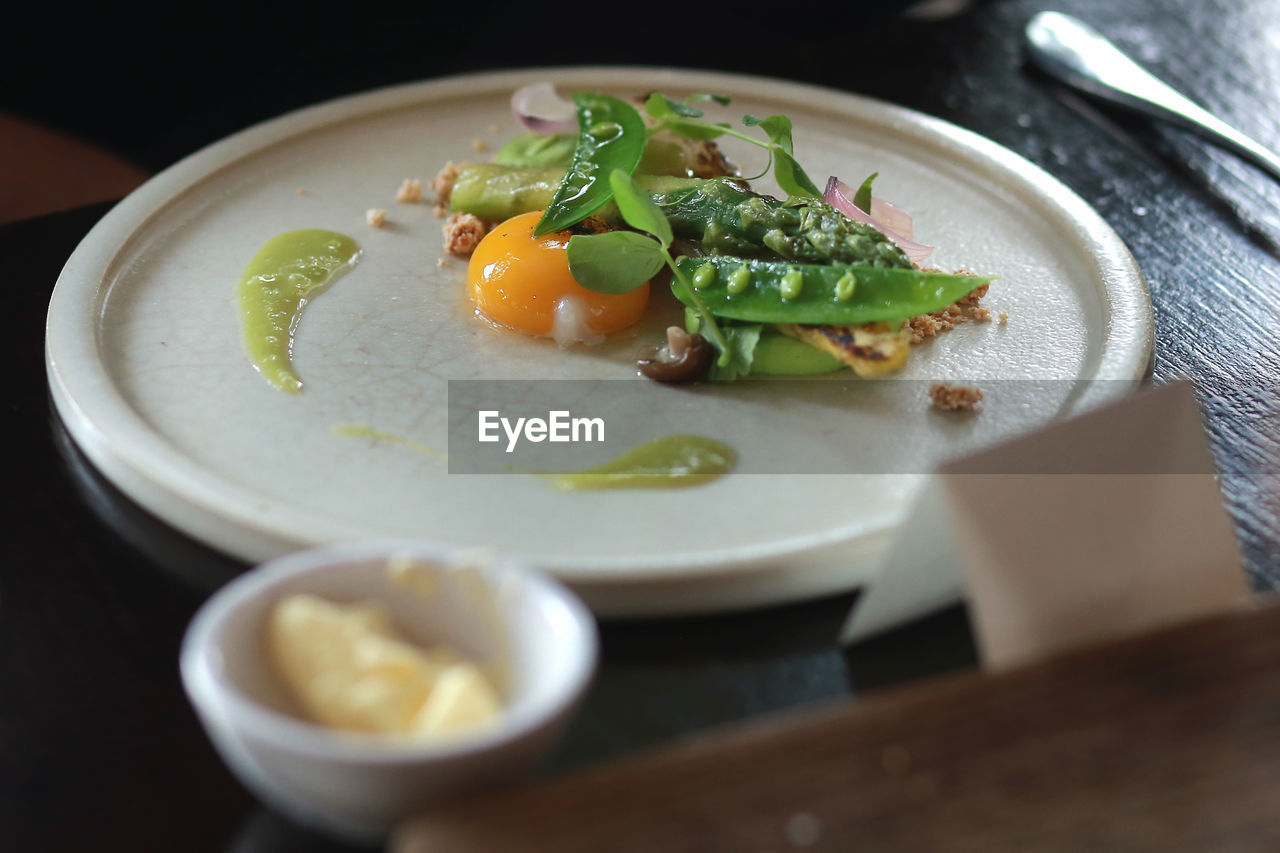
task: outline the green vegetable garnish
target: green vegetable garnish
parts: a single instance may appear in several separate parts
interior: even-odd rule
[[[617,230],[597,235],[575,235],[570,239],[567,249],[570,271],[578,283],[592,291],[609,294],[627,293],[649,280],[664,267],[665,261],[657,243],[648,236],[630,231]]]
[[[526,133],[512,139],[501,148],[495,156],[494,161],[498,165],[524,169],[544,169],[557,168],[566,169],[571,165],[577,146],[578,134],[544,134]],[[641,160],[636,170],[637,174],[685,176],[687,172],[687,157],[681,144],[671,139],[650,137],[646,142]]]
[[[495,155],[494,162],[501,165],[519,168],[544,168],[559,167],[566,168],[572,163],[577,144],[577,135],[567,133],[551,134],[526,133],[509,140]]]
[[[806,343],[771,331],[761,336],[754,350],[751,366],[751,375],[815,375],[846,369],[847,365],[835,356],[820,350]]]
[[[852,200],[853,204],[864,212],[870,215],[872,202],[872,185],[874,181],[878,176],[878,172],[875,172],[865,179],[853,196]]]
[[[587,289],[607,293],[628,292],[646,281],[665,264],[673,271],[672,287],[682,301],[698,310],[705,323],[712,342],[720,351],[718,366],[727,366],[733,358],[728,343],[711,314],[700,301],[684,271],[679,268],[669,252],[674,236],[666,217],[645,191],[624,170],[616,169],[609,174],[609,182],[619,212],[629,226],[652,235],[652,239],[628,232],[615,231],[597,235],[575,235],[568,241],[567,254],[570,270],[577,282]]]
[[[695,270],[693,276],[693,286],[697,289],[701,289],[708,286],[714,282],[716,275],[716,270],[714,266],[709,264],[704,264]]]
[[[724,123],[713,123],[701,120],[702,113],[684,103],[678,102],[660,93],[653,93],[646,102],[645,111],[656,122],[649,130],[650,135],[665,130],[692,140],[711,140],[726,134],[766,149],[770,155],[775,177],[780,187],[793,198],[818,198],[822,194],[794,158],[791,120],[783,115],[773,115],[762,119],[749,115],[743,117],[743,125],[749,127],[759,126],[768,135],[768,142],[763,142]],[[715,99],[727,104],[727,99]]]
[[[783,300],[794,300],[800,296],[803,288],[804,279],[802,271],[796,268],[791,268],[784,272],[779,282],[779,294]]]
[[[555,192],[534,232],[535,237],[566,229],[594,213],[609,202],[613,194],[608,177],[613,170],[620,170],[628,176],[634,172],[642,157],[646,140],[644,121],[636,109],[618,98],[600,93],[574,93],[580,131],[572,162]]]
[[[944,308],[993,278],[988,276],[955,275],[912,269],[895,269],[833,265],[811,265],[721,257],[683,258],[677,260],[677,267],[687,273],[711,264],[721,272],[712,284],[697,291],[699,300],[717,317],[756,323],[853,325],[868,322],[901,320]],[[751,283],[740,292],[730,292],[728,285],[732,272],[745,265],[751,273]],[[851,292],[840,284],[851,273],[857,285]],[[694,304],[678,291],[674,294],[687,305]]]
[[[779,257],[803,263],[832,263],[913,268],[913,264],[895,243],[870,224],[853,221],[836,209],[816,199],[797,199],[787,202],[746,190],[732,180],[683,178],[637,174],[635,179],[666,217],[675,235],[699,242],[705,251],[734,256]],[[498,221],[547,206],[562,174],[554,170],[517,170],[489,164],[468,165],[460,172],[452,193],[451,209]],[[597,216],[616,223],[624,221],[615,205],[607,204],[597,209]]]
[[[838,358],[811,345],[779,333],[770,327],[760,324],[737,324],[722,327],[734,353],[731,364],[724,368],[715,365],[707,378],[713,381],[731,381],[747,375],[815,375],[846,369],[847,365]],[[700,317],[694,309],[686,307],[685,328],[690,334],[698,333],[701,327]]]
[[[730,358],[718,360],[712,367],[706,378],[711,381],[732,381],[742,378],[755,371],[755,363],[764,327],[760,324],[739,324],[728,326],[721,326],[720,330],[728,343],[727,350]],[[701,332],[704,326],[701,315],[695,309],[686,309],[686,330],[692,334]]]

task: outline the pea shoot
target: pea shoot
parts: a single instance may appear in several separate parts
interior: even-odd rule
[[[775,178],[779,186],[792,197],[805,198],[819,198],[822,194],[794,157],[791,120],[785,115],[777,114],[762,118],[746,115],[742,120],[745,127],[760,127],[769,138],[764,142],[725,123],[712,123],[702,119],[703,113],[687,103],[676,101],[656,91],[646,100],[645,111],[655,122],[647,131],[650,136],[664,130],[691,140],[709,140],[727,135],[766,149],[770,155]],[[693,98],[698,100],[713,99],[722,104],[727,104],[729,100],[720,96],[700,95]]]
[[[729,344],[710,313],[699,298],[693,285],[668,251],[674,239],[670,223],[645,190],[623,169],[613,169],[608,179],[616,205],[628,225],[651,236],[625,231],[614,231],[597,235],[575,235],[570,239],[567,249],[569,267],[576,281],[587,289],[604,293],[624,293],[638,287],[666,266],[673,270],[673,289],[681,300],[699,312],[703,325],[720,354],[716,364],[727,367],[732,356]]]

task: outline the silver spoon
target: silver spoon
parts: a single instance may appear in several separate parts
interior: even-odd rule
[[[1280,178],[1280,157],[1246,135],[1216,117],[1143,69],[1098,32],[1079,20],[1057,12],[1040,12],[1032,18],[1025,31],[1030,58],[1043,71],[1072,86],[1094,95],[1197,132],[1229,148]]]

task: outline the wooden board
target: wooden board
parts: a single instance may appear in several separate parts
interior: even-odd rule
[[[969,673],[806,712],[776,717],[571,776],[463,801],[407,826],[394,840],[395,853],[491,851],[623,851],[946,850],[1193,850],[1280,849],[1280,677],[1280,607],[1229,614],[1081,652],[997,676]]]

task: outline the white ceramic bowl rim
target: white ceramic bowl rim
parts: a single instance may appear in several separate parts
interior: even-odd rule
[[[440,560],[465,551],[415,540],[382,540],[342,544],[302,550],[270,561],[241,575],[217,591],[197,612],[185,634],[180,653],[180,672],[191,700],[208,711],[220,702],[237,721],[236,726],[269,737],[276,746],[301,753],[322,754],[337,759],[389,764],[411,763],[434,759],[448,759],[484,752],[528,734],[582,694],[594,671],[598,655],[598,639],[594,620],[586,606],[565,586],[529,564],[511,557],[500,557],[477,567],[484,575],[519,575],[524,583],[533,587],[537,596],[548,598],[569,617],[573,641],[564,645],[566,673],[559,691],[547,696],[505,705],[498,726],[437,741],[419,741],[370,734],[339,732],[265,707],[232,684],[214,664],[214,635],[227,616],[259,594],[295,576],[337,563],[356,562],[394,554],[408,554],[426,560]]]

